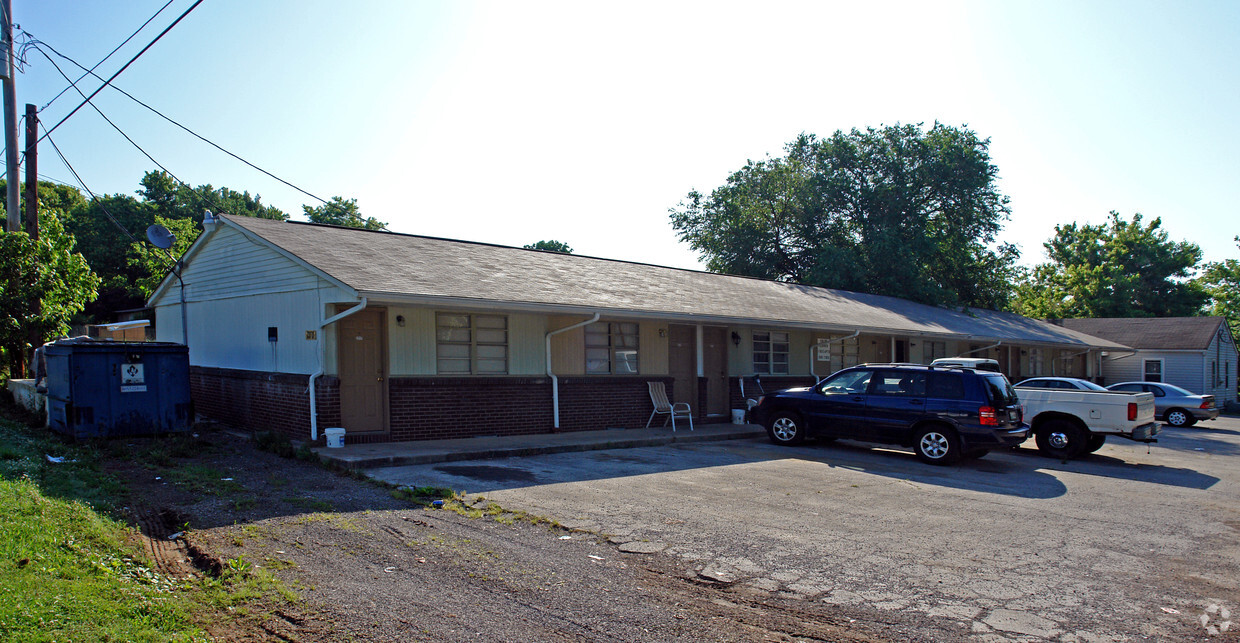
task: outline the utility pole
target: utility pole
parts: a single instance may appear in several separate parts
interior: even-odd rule
[[[38,203],[37,149],[38,135],[38,118],[36,105],[26,103],[25,122],[25,201],[24,205],[25,229],[32,240],[37,241],[39,236]]]
[[[3,48],[4,60],[2,64],[3,91],[7,178],[7,231],[15,232],[21,229],[19,205],[18,147],[15,84],[15,71],[13,45],[12,0],[0,0],[3,13],[0,29],[0,44]]]

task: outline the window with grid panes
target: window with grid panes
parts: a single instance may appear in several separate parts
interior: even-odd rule
[[[596,322],[585,327],[586,374],[638,374],[638,339],[639,325],[635,323],[605,322]]]
[[[491,375],[508,374],[507,360],[508,350],[507,318],[503,316],[447,313],[437,313],[437,373],[442,374],[482,374]]]
[[[753,356],[754,374],[789,374],[789,354],[790,350],[789,333],[785,332],[763,331],[753,331]]]
[[[923,362],[929,364],[935,359],[946,358],[946,341],[925,341],[923,349]]]

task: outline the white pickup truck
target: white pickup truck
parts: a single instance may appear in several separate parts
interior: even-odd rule
[[[1024,411],[1024,420],[1030,424],[1038,448],[1046,456],[1068,460],[1095,451],[1103,446],[1108,435],[1146,443],[1156,442],[1159,426],[1156,420],[1153,394],[1116,394],[1086,380],[1062,377],[1039,377],[1022,381],[1014,386]]]

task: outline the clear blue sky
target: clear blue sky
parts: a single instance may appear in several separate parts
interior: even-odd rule
[[[799,133],[918,122],[965,125],[992,141],[991,153],[1013,212],[1001,238],[1021,246],[1025,263],[1037,263],[1057,223],[1101,223],[1110,210],[1161,218],[1172,239],[1198,243],[1209,261],[1240,256],[1232,237],[1240,232],[1235,194],[1240,182],[1240,3],[1236,2],[531,2],[366,2],[207,0],[116,80],[116,84],[215,142],[318,196],[356,198],[364,214],[387,222],[394,231],[515,245],[558,238],[582,254],[698,268],[696,254],[677,240],[666,213],[692,189],[710,191],[751,158],[776,155]],[[315,202],[180,132],[108,89],[95,102],[178,178],[251,192],[300,219],[302,204]],[[21,29],[89,67],[98,61],[167,1],[12,0]],[[87,107],[52,134],[92,191],[133,193],[151,163]],[[41,54],[28,49],[25,69],[17,78],[18,103],[42,105],[67,84]],[[177,0],[142,33],[99,69],[107,78],[193,2]],[[40,174],[71,184],[74,180],[45,142],[40,151]],[[40,114],[49,127],[82,100],[68,93]]]

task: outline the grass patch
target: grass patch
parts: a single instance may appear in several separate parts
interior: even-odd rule
[[[31,478],[0,481],[0,597],[0,634],[8,641],[207,641],[206,634],[194,624],[192,591],[181,587],[177,581],[153,571],[132,541],[132,532],[122,524],[98,514],[81,501],[47,497]]]
[[[137,531],[110,517],[130,503],[127,486],[103,466],[117,459],[134,460],[162,471],[165,462],[172,465],[163,475],[200,493],[230,493],[244,489],[218,470],[173,462],[199,454],[202,447],[187,436],[69,443],[48,430],[23,424],[6,401],[0,398],[0,641],[67,641],[204,642],[210,639],[200,624],[219,622],[222,615],[233,616],[254,608],[265,611],[272,601],[295,602],[299,597],[279,582],[265,565],[229,560],[218,578],[173,579],[158,572],[146,557]],[[234,502],[241,506],[255,501],[244,495]]]
[[[167,473],[169,479],[179,486],[193,493],[221,496],[240,492],[245,489],[241,484],[236,482],[226,473],[211,467],[193,464],[186,464],[170,469]]]

